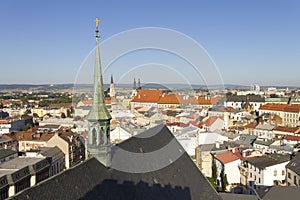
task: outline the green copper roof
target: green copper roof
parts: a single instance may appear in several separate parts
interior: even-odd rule
[[[93,101],[92,108],[89,113],[87,117],[88,122],[89,121],[110,120],[111,116],[109,112],[106,107],[103,87],[103,83],[101,65],[100,55],[99,44],[99,40],[98,42],[99,37],[98,32],[98,28],[96,31],[96,53],[95,57],[94,76],[94,84]]]

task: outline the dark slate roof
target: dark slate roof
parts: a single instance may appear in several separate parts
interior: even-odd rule
[[[18,153],[17,152],[10,149],[1,149],[0,152],[0,159],[2,159],[14,154]]]
[[[255,195],[238,194],[230,193],[220,193],[221,198],[224,200],[258,200],[258,197]]]
[[[274,144],[274,140],[269,139],[271,140],[264,140],[258,139],[254,141],[254,144],[262,145],[266,146],[270,146],[273,142]]]
[[[56,146],[54,147],[41,147],[39,148],[40,152],[40,154],[42,154],[44,156],[49,157],[53,157],[61,152],[63,152]]]
[[[265,99],[263,98],[259,95],[250,95],[244,96],[246,95],[241,95],[235,96],[237,95],[234,95],[230,96],[225,97],[227,98],[226,101],[229,102],[229,101],[236,102],[242,102],[242,101],[246,102],[247,97],[249,98],[249,102],[265,102]]]
[[[239,139],[235,141],[234,142],[238,144],[247,146],[251,146],[255,140],[256,140],[257,136],[248,134],[240,134],[239,137]]]
[[[256,157],[248,160],[250,161],[247,161],[256,167],[258,167],[260,169],[265,169],[267,167],[278,164],[289,161],[290,160],[290,156],[289,155],[273,154],[269,154],[260,157]]]
[[[257,191],[261,199],[266,200],[274,200],[293,199],[299,199],[300,195],[300,188],[295,186],[271,186],[273,187],[268,187],[264,189],[258,190]]]
[[[299,153],[286,165],[286,169],[287,168],[291,170],[300,176],[300,153]]]
[[[42,129],[60,129],[58,128],[62,125],[50,124],[46,124],[46,125],[39,127]]]
[[[143,199],[148,200],[153,199],[157,200],[164,199],[192,200],[211,199],[220,199],[220,197],[187,154],[166,126],[159,125],[125,141],[114,147],[112,163],[111,167],[107,168],[96,159],[92,158],[45,181],[16,195],[13,199],[108,199],[113,200],[122,199]],[[129,152],[127,156],[126,152]]]

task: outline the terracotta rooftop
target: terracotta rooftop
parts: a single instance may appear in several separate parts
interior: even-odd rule
[[[0,124],[4,124],[8,123],[8,120],[0,120]]]
[[[216,116],[212,116],[210,117],[203,122],[206,126],[210,126],[218,119],[220,119],[224,120],[220,117]]]
[[[276,126],[273,130],[285,132],[295,133],[299,131],[298,130],[300,129],[299,127],[294,127],[280,126]]]
[[[270,103],[260,106],[260,110],[270,110],[277,111],[288,112],[299,113],[300,111],[300,104],[290,104],[292,105],[286,104],[273,104]]]
[[[182,96],[174,94],[165,94],[161,96],[158,101],[158,104],[180,104],[181,101],[182,103]]]
[[[187,127],[190,125],[188,124],[187,124],[179,122],[170,122],[166,123],[166,126],[174,126],[183,127]]]
[[[285,134],[284,139],[292,141],[300,141],[300,136],[299,136],[286,135]]]
[[[227,152],[215,155],[214,157],[224,164],[225,164],[235,161],[240,159],[235,155],[231,152],[233,151],[227,151]]]
[[[157,103],[160,98],[162,95],[162,91],[157,89],[158,90],[138,90],[137,94],[132,100],[132,102],[142,102]]]
[[[257,125],[258,124],[248,124],[243,127],[250,129],[254,129]]]
[[[106,99],[105,97],[105,103],[106,105],[110,105],[111,103],[116,101],[115,98],[111,98],[107,97]],[[92,105],[93,101],[92,99],[86,99],[88,100],[83,100],[82,103],[87,106],[88,106]]]
[[[201,105],[213,105],[218,104],[216,103],[220,100],[218,98],[204,97],[198,97],[198,104]]]

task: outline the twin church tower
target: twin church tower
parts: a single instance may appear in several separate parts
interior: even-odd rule
[[[87,148],[88,146],[89,157],[94,157],[100,161],[104,166],[109,167],[111,160],[111,148],[112,146],[110,142],[110,121],[112,117],[107,109],[105,104],[105,100],[103,82],[101,64],[99,44],[99,30],[98,28],[99,20],[97,17],[95,21],[96,23],[96,36],[95,34],[96,44],[95,62],[94,69],[94,79],[93,100],[92,107],[87,117],[88,123],[88,143]]]

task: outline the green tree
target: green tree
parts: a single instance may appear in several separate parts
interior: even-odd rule
[[[37,113],[33,113],[33,117],[35,118],[39,118],[39,115]]]
[[[224,170],[222,170],[221,175],[221,181],[222,187],[222,191],[226,191],[226,187],[227,187],[229,183],[228,182],[226,174],[225,175]]]
[[[21,104],[15,101],[13,101],[12,104],[12,108],[18,108],[22,105]]]
[[[28,123],[28,124],[25,125],[22,130],[25,131],[30,130],[28,129],[32,128],[32,125]]]
[[[216,186],[217,176],[217,167],[214,161],[212,161],[212,177],[207,177],[208,180],[213,187],[217,190],[217,184]]]
[[[66,118],[66,117],[65,113],[61,113],[61,118]]]
[[[50,102],[46,100],[43,100],[39,102],[39,106],[42,107],[48,107],[50,104]]]
[[[31,114],[31,110],[30,109],[26,109],[24,112],[25,115]]]

